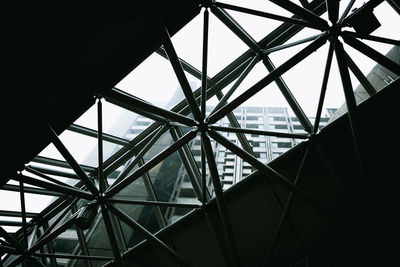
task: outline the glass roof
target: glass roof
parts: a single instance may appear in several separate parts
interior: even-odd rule
[[[77,216],[76,210],[92,207],[87,203],[94,203],[96,217],[90,217],[93,222],[84,233],[90,250],[89,256],[104,256],[115,257],[115,242],[122,253],[150,236],[137,235],[123,217],[122,212],[152,235],[180,219],[193,210],[207,203],[257,170],[253,160],[267,164],[319,131],[340,114],[334,111],[346,109],[342,80],[344,74],[339,71],[338,62],[341,58],[340,44],[357,67],[351,66],[349,59],[344,59],[356,100],[358,105],[372,94],[363,88],[377,62],[374,53],[355,42],[361,42],[386,56],[400,38],[396,25],[400,25],[400,17],[385,1],[373,10],[382,25],[362,38],[349,21],[332,26],[325,11],[321,16],[330,26],[320,25],[285,5],[262,0],[254,1],[227,0],[200,11],[198,15],[154,52],[112,89],[113,94],[104,96],[57,138],[61,144],[51,143],[27,165],[27,169],[1,189],[1,215],[2,226],[7,232],[21,234],[23,223],[21,216],[24,212],[40,216],[52,214],[55,229]],[[312,28],[303,28],[276,46],[269,46],[271,33],[284,22],[266,17],[266,13],[297,20],[301,24],[312,24]],[[51,238],[59,241],[56,252],[78,255],[85,255],[78,247],[79,227],[70,224],[63,233]],[[203,36],[205,11],[208,15],[207,100],[203,111],[200,90],[202,86],[201,73],[203,66]],[[112,231],[117,236],[96,245],[96,237],[101,230],[110,237]],[[106,202],[119,210],[112,213],[111,221],[104,221]],[[393,71],[399,64],[395,65],[382,80],[386,85],[399,76]],[[21,211],[19,180],[25,187],[25,211]],[[74,241],[67,252],[61,244],[72,232]],[[328,74],[324,72],[329,56],[332,61],[325,90],[322,83]],[[355,1],[348,14],[363,8],[364,1]],[[340,4],[339,18],[351,2],[342,0]],[[202,133],[215,132],[221,135],[209,141]],[[54,214],[50,211],[61,203],[66,205]],[[98,127],[98,109],[102,114],[100,135]],[[383,84],[371,84],[373,90],[379,91]],[[37,224],[43,233],[48,225]],[[302,10],[302,1],[292,1]],[[371,36],[389,38],[371,41]],[[9,246],[10,241],[1,236],[2,242]],[[242,158],[241,150],[251,155]],[[330,43],[336,52],[331,54],[329,49]],[[11,216],[13,211],[20,212],[19,216]],[[65,211],[59,220],[53,218]],[[321,89],[327,91],[321,99]],[[34,222],[25,226],[31,230]],[[99,152],[103,161],[99,166]],[[342,28],[337,35],[335,27]],[[261,11],[257,16],[251,11]],[[319,124],[315,123],[316,117],[320,118]],[[350,38],[343,31],[351,32]],[[3,254],[2,260],[10,255]]]

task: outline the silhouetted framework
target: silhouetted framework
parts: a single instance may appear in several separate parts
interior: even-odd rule
[[[165,243],[119,208],[115,204],[138,205],[154,207],[159,225],[166,226],[163,210],[169,207],[203,210],[207,217],[207,206],[212,198],[206,172],[210,174],[213,192],[217,203],[220,225],[213,227],[223,229],[218,233],[228,266],[245,266],[240,256],[228,213],[214,154],[210,140],[217,142],[261,172],[266,174],[291,192],[283,206],[278,200],[274,204],[280,218],[270,247],[265,248],[265,267],[269,265],[294,198],[299,198],[325,216],[340,224],[332,214],[298,186],[304,162],[310,150],[318,140],[319,125],[333,58],[336,57],[349,117],[352,140],[359,171],[358,183],[363,192],[356,199],[362,208],[363,213],[368,214],[369,189],[365,179],[362,134],[359,130],[357,109],[349,69],[365,88],[369,95],[373,95],[376,90],[345,51],[343,42],[400,76],[400,66],[364,43],[362,39],[394,45],[400,45],[398,40],[348,30],[351,23],[349,14],[355,1],[350,2],[343,13],[339,15],[339,1],[301,1],[302,7],[288,0],[270,0],[295,15],[287,17],[234,5],[211,1],[200,1],[204,18],[201,71],[180,59],[174,47],[167,29],[162,23],[157,30],[163,45],[155,51],[170,61],[183,92],[185,99],[169,110],[158,107],[114,87],[106,93],[95,91],[94,95],[97,99],[97,131],[77,125],[71,125],[68,130],[98,139],[98,168],[78,164],[50,125],[46,125],[53,144],[66,161],[56,160],[38,156],[32,161],[49,167],[26,166],[24,171],[10,178],[18,182],[20,186],[6,185],[1,189],[20,192],[21,212],[1,210],[1,216],[20,217],[22,222],[14,223],[0,220],[0,252],[5,266],[56,266],[57,259],[81,260],[87,266],[93,266],[97,262],[108,265],[114,263],[123,264],[128,248],[121,226],[121,221],[164,252],[181,266],[193,265],[183,255],[179,255],[171,244]],[[307,134],[294,134],[242,128],[233,114],[235,109],[262,90],[271,83],[275,83],[304,128]],[[313,126],[282,77],[287,72],[324,45],[329,45],[315,122]],[[245,134],[303,139],[307,146],[296,177],[293,181],[262,162],[255,156]],[[202,205],[161,201],[156,194],[148,172],[177,151],[187,171],[196,196]],[[209,27],[209,11],[213,14],[250,48],[211,79],[207,74]],[[131,141],[119,137],[103,133],[103,100],[156,121]],[[258,42],[236,21],[227,13],[228,9],[283,22],[280,26]],[[113,256],[91,255],[87,245],[89,231],[96,216],[101,216]],[[55,240],[63,231],[75,227],[79,242],[73,254],[61,254],[54,251]],[[38,214],[26,212],[25,193],[41,194],[58,197],[47,208]],[[125,199],[117,195],[142,176],[145,180],[150,200]],[[266,76],[236,97],[231,96],[259,61],[265,66]],[[279,66],[274,66],[268,54],[308,42],[305,47]],[[169,130],[174,142],[145,163],[143,158],[161,136]],[[189,144],[199,134],[201,139],[201,166],[196,166]],[[294,35],[305,28],[317,29],[322,33],[291,43],[286,42]],[[103,160],[103,140],[113,143],[122,147],[107,160]],[[202,80],[200,88],[192,92],[185,71]],[[107,177],[114,171],[125,164],[129,159],[133,159],[118,176],[113,184],[108,184]],[[206,114],[206,101],[215,95],[220,101],[210,113]],[[240,146],[231,142],[218,132],[229,132],[237,135]],[[381,4],[384,0],[369,0],[360,9],[373,8]],[[12,225],[22,227],[14,234],[8,233],[3,227]],[[232,127],[217,126],[217,122],[227,116]],[[61,182],[53,176],[75,179],[74,185]],[[398,13],[399,7],[396,1],[387,1]],[[220,90],[234,81],[225,95]],[[74,172],[54,170],[52,166],[65,168]],[[329,21],[324,20],[321,15],[328,12]]]

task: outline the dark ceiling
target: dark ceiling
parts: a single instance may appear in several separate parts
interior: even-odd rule
[[[161,44],[156,30],[164,23],[172,36],[177,31],[199,12],[200,8],[196,1],[178,0],[176,1],[76,1],[30,2],[9,8],[12,15],[9,25],[10,39],[8,53],[11,58],[9,68],[12,85],[5,95],[7,107],[2,110],[5,128],[4,147],[3,155],[7,155],[8,160],[1,182],[5,182],[43,149],[50,143],[47,124],[51,125],[57,133],[61,132],[89,108],[95,101],[93,92],[109,90],[137,66]]]

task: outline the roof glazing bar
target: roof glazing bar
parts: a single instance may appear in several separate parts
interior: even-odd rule
[[[174,48],[167,29],[164,24],[159,31],[160,36],[163,41],[165,50],[168,56],[170,62],[177,77],[182,90],[184,94],[188,104],[194,117],[197,122],[203,121],[200,110],[197,104],[193,95],[192,90],[190,86],[181,64]]]
[[[114,183],[111,187],[106,190],[106,195],[111,197],[123,189],[128,185],[137,179],[142,175],[147,172],[156,165],[162,161],[192,139],[196,136],[197,132],[196,130],[192,130],[186,134],[176,142],[175,142],[160,153],[138,169],[132,174],[116,184]]]
[[[296,4],[288,0],[268,0],[270,1],[281,7],[298,16],[308,21],[317,27],[321,30],[327,30],[329,26],[326,21],[321,18],[309,10],[299,6]]]
[[[188,146],[188,144],[184,144],[180,149],[177,149],[181,159],[187,173],[190,181],[191,183],[197,199],[202,202],[203,193],[200,184],[201,177],[196,164],[193,160],[191,162],[190,157],[193,157],[191,152]],[[181,130],[171,126],[170,131],[171,135],[174,141],[175,142],[179,140],[183,135],[183,133]],[[205,195],[206,199],[208,199],[211,197],[209,195]]]
[[[314,124],[313,133],[315,134],[318,132],[319,128],[320,121],[323,105],[325,98],[329,77],[332,61],[333,56],[334,48],[332,43],[330,43],[326,62],[325,67],[321,88],[318,106],[315,120]]]
[[[357,65],[347,53],[345,52],[346,59],[348,66],[352,72],[359,81],[362,86],[363,86],[365,90],[368,94],[370,96],[374,95],[376,92],[375,88],[373,86],[370,81],[366,78],[362,72],[358,67]]]
[[[52,166],[66,168],[71,169],[71,167],[68,163],[68,162],[60,160],[50,158],[41,156],[37,156],[31,161],[34,162],[44,164]],[[95,172],[96,170],[96,168],[89,166],[84,165],[80,165],[81,168],[86,172]]]
[[[304,26],[310,28],[319,29],[319,28],[315,26],[304,20],[302,20],[294,18],[290,18],[270,13],[251,9],[234,5],[218,2],[214,4],[216,5],[216,6],[221,8],[233,10],[235,11],[253,15],[284,22],[287,22],[292,24]]]
[[[397,74],[398,75],[400,75],[400,65],[394,62],[390,59],[375,50],[362,42],[358,40],[349,34],[345,32],[341,35],[346,43],[362,53],[367,56],[374,60],[378,63]]]
[[[242,264],[234,235],[233,229],[230,220],[227,208],[226,201],[224,196],[218,172],[209,137],[203,132],[201,137],[202,141],[202,145],[206,156],[211,176],[212,183],[214,188],[218,210],[218,212],[222,227],[225,239],[225,245],[227,246],[231,261],[232,266],[240,267]]]
[[[100,193],[99,192],[97,188],[92,181],[70,153],[61,141],[58,136],[52,128],[51,126],[48,126],[49,131],[52,142],[57,149],[65,159],[71,167],[85,184],[91,193],[96,196]]]
[[[86,135],[92,137],[97,138],[98,133],[97,132],[97,131],[86,127],[74,124],[71,124],[67,129],[74,132]],[[129,144],[129,141],[125,139],[115,136],[109,134],[103,133],[103,137],[104,141],[107,141],[115,144],[124,146]]]

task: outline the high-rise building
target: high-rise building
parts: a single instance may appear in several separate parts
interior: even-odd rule
[[[185,166],[177,154],[173,158],[169,158],[163,162],[162,166],[149,174],[154,185],[155,193],[159,198],[158,200],[183,203],[200,203],[196,197],[196,193]],[[292,115],[287,107],[239,107],[233,111],[237,121],[242,128],[290,134],[307,135],[303,127],[296,116]],[[232,152],[212,141],[213,149],[217,163],[217,167],[224,190],[241,180],[254,171],[253,167]],[[304,140],[288,137],[265,136],[254,133],[246,135],[255,157],[264,163],[268,163]],[[136,137],[151,124],[152,120],[138,114],[128,126],[124,137],[130,140]],[[144,158],[145,162],[174,142],[170,134],[164,134],[155,143]],[[197,168],[201,173],[201,147],[200,134],[189,145]],[[163,213],[168,224],[177,220],[188,211],[187,209],[169,208]],[[320,120],[319,128],[323,128],[337,109],[328,108]],[[117,178],[130,165],[134,158],[133,158],[113,172],[109,178]],[[223,136],[227,137],[233,144],[241,145],[238,137],[234,132],[223,132]],[[213,126],[231,127],[229,118],[223,118]],[[213,189],[207,172],[207,184],[209,192],[213,197]],[[138,184],[126,190],[131,194],[138,190]],[[210,105],[205,113],[209,114],[215,108]],[[170,184],[170,189],[166,191],[166,184]],[[310,117],[310,122],[314,123],[315,118]],[[181,94],[180,88],[174,97]],[[148,218],[148,213],[141,216]],[[172,173],[166,170],[173,169]],[[133,172],[136,168],[129,171]]]

